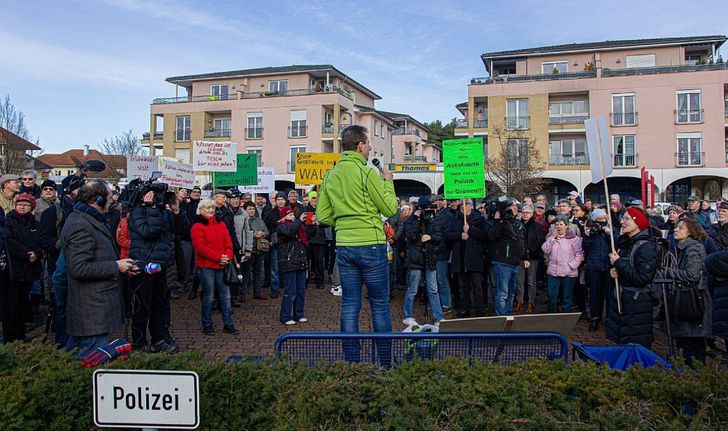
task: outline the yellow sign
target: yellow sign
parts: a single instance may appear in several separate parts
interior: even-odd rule
[[[396,164],[390,166],[393,166],[393,171],[398,172],[418,172],[437,171],[437,164]]]
[[[340,153],[312,153],[300,152],[296,154],[295,171],[295,183],[301,185],[320,185],[326,172],[334,166],[340,160]]]

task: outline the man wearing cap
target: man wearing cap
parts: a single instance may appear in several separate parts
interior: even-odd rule
[[[40,222],[42,213],[50,207],[54,207],[58,201],[57,197],[56,184],[54,181],[47,179],[42,182],[40,197],[37,201],[36,207],[33,212],[37,221]]]
[[[569,193],[568,200],[571,205],[582,204],[581,199],[578,192],[574,190]]]
[[[250,259],[252,255],[253,239],[253,232],[250,226],[250,222],[248,214],[241,206],[241,198],[242,194],[236,187],[228,190],[228,202],[230,210],[233,215],[234,227],[234,232],[237,237],[237,241],[241,248],[235,256],[236,260],[241,263],[241,272],[243,276],[242,291],[239,285],[231,285],[231,305],[237,308],[241,306],[240,302],[245,302],[246,300],[244,293],[251,278],[251,274]]]
[[[14,201],[15,197],[20,191],[20,177],[13,174],[5,174],[0,177],[0,206],[4,211],[7,214],[14,209]]]
[[[34,170],[29,169],[22,172],[21,176],[21,180],[20,193],[28,193],[36,199],[40,198],[41,191],[41,187],[36,184],[36,174]]]
[[[710,224],[710,218],[708,214],[702,210],[701,205],[702,200],[699,196],[695,195],[691,195],[688,199],[687,204],[687,212],[690,217],[698,221],[705,230],[709,237],[715,237],[716,232]]]
[[[716,231],[716,235],[714,239],[716,243],[720,248],[722,250],[728,248],[728,202],[723,201],[719,205],[717,211],[717,223],[713,225],[714,230]]]

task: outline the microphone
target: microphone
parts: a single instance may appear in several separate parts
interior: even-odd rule
[[[372,161],[373,166],[381,173],[383,172],[383,168],[379,159],[375,158]]]

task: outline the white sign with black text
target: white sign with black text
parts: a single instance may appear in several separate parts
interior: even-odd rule
[[[94,422],[98,427],[121,427],[194,429],[199,426],[200,419],[199,406],[199,377],[195,372],[183,371],[131,370],[109,370],[99,369],[93,373]]]

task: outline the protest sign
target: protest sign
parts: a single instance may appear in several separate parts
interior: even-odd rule
[[[194,187],[195,175],[192,165],[177,161],[178,160],[163,157],[161,161],[161,169],[162,175],[159,181],[167,183],[171,187],[187,188],[190,189]]]
[[[194,141],[193,148],[193,163],[194,169],[198,171],[219,172],[227,172],[236,171],[236,164],[237,144],[230,142]]]
[[[157,156],[137,155],[132,155],[127,158],[127,178],[129,182],[136,179],[148,180],[152,173],[153,172],[159,170],[159,159]]]
[[[443,140],[444,182],[445,197],[449,199],[466,198],[477,198],[484,197],[486,193],[485,186],[484,158],[482,138]]]
[[[237,154],[237,170],[233,172],[217,172],[214,176],[214,187],[231,187],[245,185],[249,185],[253,186],[258,184],[257,179],[257,154]]]
[[[269,193],[275,190],[275,167],[257,167],[257,185],[246,185],[238,188],[244,193]]]
[[[583,121],[585,125],[589,157],[590,167],[592,175],[592,183],[597,183],[610,175],[613,171],[613,166],[606,122],[605,117],[601,116]]]
[[[296,154],[295,173],[295,183],[299,185],[320,185],[326,172],[334,166],[339,161],[340,153],[312,153],[300,152]]]

